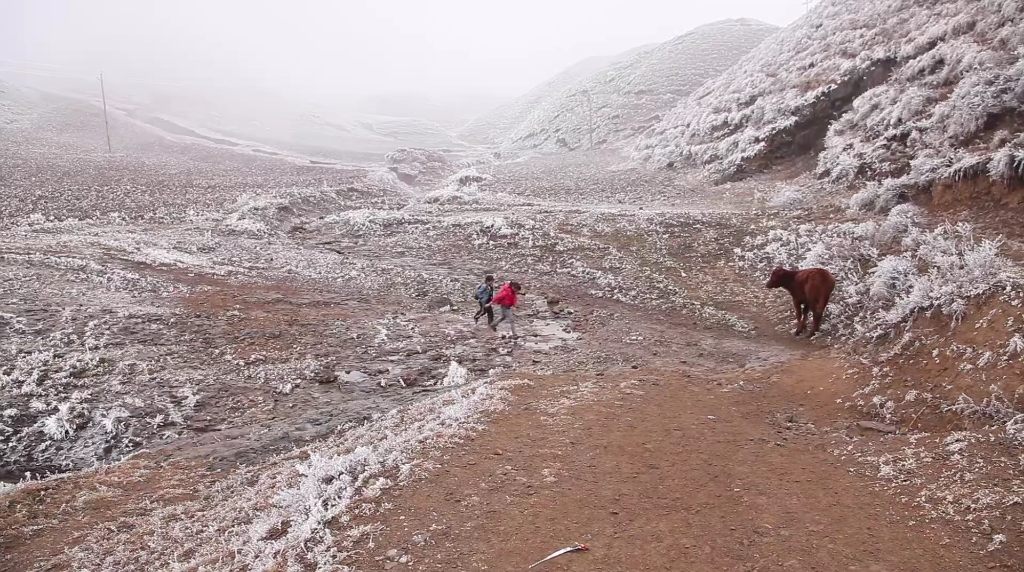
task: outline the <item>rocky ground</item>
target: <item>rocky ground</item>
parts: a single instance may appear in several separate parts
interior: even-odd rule
[[[761,275],[737,254],[768,224],[784,224],[789,215],[764,208],[777,183],[771,176],[713,189],[695,178],[628,167],[605,155],[431,161],[428,169],[344,169],[167,145],[140,127],[133,151],[107,157],[86,133],[33,138],[47,117],[23,114],[2,133],[4,217],[0,225],[0,431],[4,481],[28,481],[0,497],[0,568],[7,570],[226,570],[519,569],[571,542],[588,543],[591,552],[560,557],[549,569],[856,570],[1020,569],[1017,448],[936,425],[942,409],[923,415],[929,434],[897,429],[898,413],[853,404],[854,396],[877,380],[837,325],[815,341],[790,337],[785,293],[764,291]],[[472,323],[471,290],[486,271],[526,284],[517,340]]]

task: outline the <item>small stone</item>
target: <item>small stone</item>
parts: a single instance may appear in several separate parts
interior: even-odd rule
[[[871,421],[860,421],[855,424],[859,429],[876,431],[887,434],[893,434],[897,432],[897,428],[892,425]]]
[[[617,515],[621,513],[617,510],[613,510],[615,509],[608,511],[613,515]]]
[[[386,558],[393,560],[397,559],[399,555],[399,551],[396,549],[389,549],[385,554]]]
[[[384,563],[384,570],[390,570],[398,565],[398,563],[393,561],[389,561]]]
[[[493,454],[496,456],[501,456],[503,455],[503,451],[499,449],[497,450],[495,450]]]
[[[398,562],[402,564],[407,564],[409,561],[409,556],[407,555],[403,555],[399,558]]]
[[[987,524],[982,526],[979,530],[979,532],[985,535],[991,535],[992,533],[992,527]]]
[[[454,306],[453,302],[448,297],[439,296],[430,299],[427,303],[427,309],[430,311],[451,310]]]

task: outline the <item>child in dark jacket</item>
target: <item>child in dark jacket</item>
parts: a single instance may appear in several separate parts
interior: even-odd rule
[[[515,316],[512,309],[517,303],[518,299],[518,295],[521,291],[521,287],[518,282],[512,281],[502,287],[490,302],[489,306],[497,305],[501,307],[501,317],[496,321],[490,325],[492,330],[497,331],[497,326],[502,322],[507,320],[510,325],[513,338],[518,338],[515,325]]]
[[[488,318],[487,323],[489,327],[494,321],[494,315],[493,308],[489,306],[494,294],[494,277],[491,275],[486,275],[483,283],[478,286],[476,292],[475,297],[479,304],[479,308],[474,317],[475,324],[479,322],[480,317],[486,314]]]

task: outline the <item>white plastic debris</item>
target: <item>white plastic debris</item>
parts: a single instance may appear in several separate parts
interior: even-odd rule
[[[528,567],[531,569],[540,564],[547,561],[567,553],[578,551],[586,551],[590,549],[586,546],[578,543],[573,546],[563,548],[555,552],[541,560]]]

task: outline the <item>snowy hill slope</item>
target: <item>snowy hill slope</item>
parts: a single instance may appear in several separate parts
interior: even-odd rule
[[[359,111],[369,106],[348,100],[323,102],[290,99],[273,94],[238,88],[223,88],[134,84],[119,82],[116,77],[107,82],[107,101],[110,114],[120,114],[175,136],[186,136],[234,148],[260,148],[274,154],[296,154],[324,160],[382,159],[384,154],[403,147],[449,148],[457,146],[451,135],[452,127],[430,119],[408,116],[390,116]],[[4,84],[28,93],[52,94],[98,103],[100,95],[92,84],[43,76],[23,78]]]
[[[565,87],[556,96],[539,103],[528,117],[511,134],[505,143],[512,148],[572,149],[589,145],[590,127],[593,122],[594,146],[605,146],[631,138],[661,119],[661,114],[670,110],[681,99],[710,79],[723,72],[778,30],[776,26],[749,19],[719,21],[702,26]]]
[[[564,70],[554,77],[522,96],[472,120],[458,132],[459,138],[470,143],[479,144],[498,143],[502,141],[527,118],[534,109],[560,94],[564,89],[579,80],[653,47],[655,45],[644,45],[613,56],[598,56],[585,59]]]
[[[940,191],[945,187],[983,187],[986,194],[1024,176],[1024,0],[824,0],[809,14],[757,48],[739,64],[686,99],[640,141],[633,158],[657,165],[696,164],[722,179],[766,169],[781,160],[816,153],[818,175],[837,187],[864,186],[851,205],[859,209],[887,208],[915,191]]]

